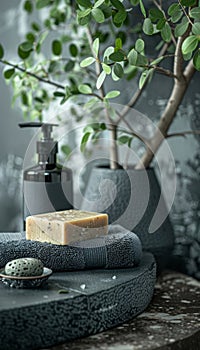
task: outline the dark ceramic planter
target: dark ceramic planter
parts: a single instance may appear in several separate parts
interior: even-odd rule
[[[120,169],[114,170],[104,167],[97,167],[92,170],[85,194],[81,209],[108,213],[109,217],[109,223],[117,223],[137,234],[141,240],[143,246],[143,250],[152,252],[155,256],[158,265],[158,269],[161,270],[166,267],[170,259],[174,242],[174,237],[173,230],[168,215],[163,222],[162,218],[166,216],[166,206],[163,198],[161,195],[161,190],[154,171],[152,168],[145,170],[126,170]],[[155,218],[155,213],[159,201],[159,209]],[[149,229],[154,232],[149,234]]]

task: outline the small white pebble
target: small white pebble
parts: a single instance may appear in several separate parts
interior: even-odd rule
[[[80,284],[80,288],[83,290],[87,287],[85,286],[87,285],[83,284],[81,286]]]
[[[113,277],[112,275],[112,278],[114,281],[117,277],[114,275]]]
[[[181,304],[182,303],[190,304],[191,302],[187,300],[181,300]]]
[[[151,334],[148,338],[150,339],[148,340],[151,340],[155,337],[152,335]]]

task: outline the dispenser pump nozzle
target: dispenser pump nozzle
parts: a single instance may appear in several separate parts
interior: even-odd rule
[[[51,140],[51,133],[53,129],[54,126],[58,126],[58,124],[49,123],[35,122],[23,122],[25,123],[20,123],[18,124],[20,128],[33,127],[41,127],[41,128],[43,135],[43,139],[46,140]]]
[[[51,161],[55,162],[55,156],[58,151],[58,149],[57,142],[53,140],[51,134],[54,126],[58,126],[58,124],[47,123],[37,122],[26,122],[24,123],[20,123],[18,124],[20,128],[35,127],[40,127],[43,135],[40,141],[37,141],[37,152],[39,155],[39,163],[47,162],[46,160],[48,157],[48,162]]]

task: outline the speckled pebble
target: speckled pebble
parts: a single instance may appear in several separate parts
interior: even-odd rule
[[[38,276],[42,275],[43,271],[43,265],[41,261],[37,259],[33,258],[21,258],[10,261],[6,264],[5,269],[5,274],[11,276],[23,277],[34,276]]]

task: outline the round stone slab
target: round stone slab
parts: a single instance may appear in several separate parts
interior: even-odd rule
[[[89,335],[97,333],[120,324],[131,319],[146,309],[151,300],[153,294],[156,277],[156,265],[153,255],[149,253],[145,253],[139,266],[134,268],[107,270],[97,270],[54,273],[49,279],[48,283],[43,289],[31,290],[9,289],[0,284],[0,338],[1,350],[22,350],[44,348]]]

